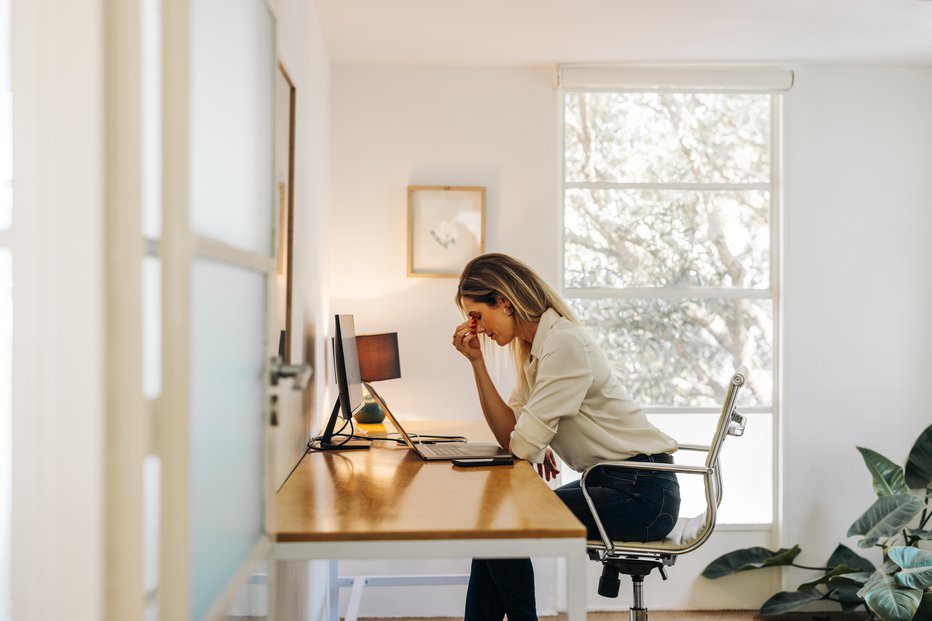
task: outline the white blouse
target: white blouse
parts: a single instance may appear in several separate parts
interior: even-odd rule
[[[598,461],[627,459],[638,454],[672,453],[677,450],[677,443],[650,423],[639,406],[630,398],[615,376],[604,354],[583,327],[564,318],[550,308],[541,316],[528,360],[524,368],[529,390],[522,390],[519,383],[508,401],[516,416],[516,425],[510,437],[510,449],[517,457],[541,464],[548,444],[572,470],[581,471]]]

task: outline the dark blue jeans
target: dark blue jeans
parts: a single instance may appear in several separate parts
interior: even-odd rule
[[[675,473],[657,471],[608,469],[595,469],[587,478],[587,487],[609,537],[616,540],[645,541],[660,539],[671,531],[677,520],[680,502],[679,487]],[[533,569],[530,559],[473,559],[466,600],[465,621],[501,621],[506,614],[509,621],[537,621]],[[579,482],[575,481],[555,490],[557,495],[586,527],[588,539],[601,539],[584,497]],[[633,456],[630,461],[673,463],[670,454]]]

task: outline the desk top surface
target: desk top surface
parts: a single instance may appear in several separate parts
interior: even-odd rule
[[[456,468],[448,461],[426,462],[405,447],[378,442],[369,450],[313,452],[306,454],[276,495],[276,542],[299,542],[383,540],[546,538],[585,537],[584,527],[548,487],[528,462],[518,461],[512,466]],[[490,441],[491,435],[483,421],[424,421],[405,425],[411,433],[466,434],[472,441]]]

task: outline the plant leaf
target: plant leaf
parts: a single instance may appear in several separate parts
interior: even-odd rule
[[[811,602],[823,599],[826,596],[818,590],[812,589],[811,590],[788,592],[780,592],[776,594],[769,599],[761,606],[760,611],[761,615],[773,615],[782,614],[789,611]]]
[[[892,563],[887,563],[883,568],[878,570],[858,593],[865,601],[869,608],[884,621],[911,621],[919,605],[922,593],[918,590],[897,585],[892,575],[888,575],[887,570]]]
[[[932,487],[932,424],[919,435],[910,452],[905,469],[905,482],[911,489],[924,489]]]
[[[884,496],[877,499],[866,512],[853,523],[847,532],[848,536],[863,535],[863,539],[858,542],[858,546],[866,548],[873,546],[881,540],[894,535],[909,523],[923,509],[924,503],[920,498],[909,494],[898,494],[890,496]]]
[[[855,569],[845,566],[847,565],[838,565],[829,572],[817,579],[799,585],[798,590],[810,590],[821,584],[827,584],[834,578],[853,573]]]
[[[832,588],[829,599],[839,602],[844,612],[850,612],[865,604],[863,600],[857,595],[858,586],[851,584],[842,584]],[[839,580],[837,578],[832,580],[833,584]]]
[[[871,573],[875,570],[875,566],[868,560],[857,554],[847,546],[839,544],[828,560],[827,567],[832,568],[842,565],[850,566],[851,570]]]
[[[924,593],[916,614],[913,619],[916,621],[932,619],[932,591]]]
[[[891,548],[888,552],[888,558],[895,563],[902,569],[894,575],[895,580],[898,585],[922,590],[932,585],[932,552],[925,551],[914,547],[899,546]]]
[[[882,455],[870,449],[857,447],[863,458],[865,463],[873,478],[873,488],[878,496],[885,496],[910,492],[906,482],[903,468]]]
[[[844,574],[833,577],[829,580],[833,583],[839,582],[844,583],[849,583],[858,585],[859,587],[864,585],[874,573],[873,570],[869,572],[860,572]]]
[[[866,592],[878,585],[885,577],[891,575],[900,569],[895,563],[889,561],[885,561],[882,567],[873,572],[862,588],[859,590],[858,595],[863,598]]]
[[[733,551],[717,558],[704,569],[701,575],[709,579],[716,579],[733,574],[737,572],[766,567],[785,565],[789,565],[801,551],[800,546],[796,545],[788,549],[781,549],[775,552],[762,547],[753,547]]]

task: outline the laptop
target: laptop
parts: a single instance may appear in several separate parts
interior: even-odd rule
[[[414,441],[391,412],[384,400],[368,383],[362,382],[371,395],[376,401],[409,448],[414,451],[424,460],[450,460],[465,457],[483,457],[510,456],[510,453],[494,443],[463,443],[455,442],[431,443],[427,444],[419,441]]]

